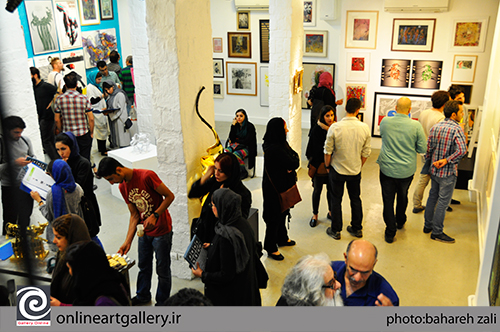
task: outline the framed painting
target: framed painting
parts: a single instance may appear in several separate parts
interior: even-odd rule
[[[213,84],[213,98],[216,99],[223,99],[224,97],[224,81],[214,81]]]
[[[468,83],[473,83],[475,79],[475,75],[477,60],[478,57],[475,55],[455,55],[453,62],[452,75],[451,82]]]
[[[72,71],[76,72],[78,74],[82,77],[81,80],[87,85],[86,71],[84,59],[84,54],[82,49],[78,49],[76,50],[72,50],[64,52],[61,52],[61,60],[64,66],[65,72],[66,74]]]
[[[224,60],[221,58],[214,58],[213,61],[213,77],[220,78],[224,78]]]
[[[354,48],[375,49],[376,47],[378,23],[378,11],[347,11],[346,25],[345,48]]]
[[[365,82],[369,81],[370,56],[370,53],[347,53],[346,78],[347,81],[358,81]]]
[[[303,73],[304,71],[302,67],[298,69],[295,72],[293,80],[294,80],[294,94],[297,94],[302,92],[303,88]]]
[[[410,68],[411,60],[393,59],[382,59],[381,80],[381,86],[390,87],[402,87],[407,88],[409,84],[410,76]]]
[[[268,66],[261,66],[260,69],[260,106],[267,107],[269,106],[269,81]]]
[[[484,52],[485,45],[489,20],[488,16],[483,18],[477,18],[455,19],[453,21],[453,28],[452,26],[453,35],[451,39],[451,47],[454,51],[461,52]]]
[[[391,50],[394,51],[417,52],[432,52],[434,39],[436,19],[396,19],[393,20],[393,26]]]
[[[86,69],[90,69],[95,67],[98,61],[103,61],[108,62],[110,52],[117,49],[117,43],[116,32],[115,28],[110,28],[112,29],[107,29],[91,31],[86,31],[82,33],[82,37],[85,65]],[[107,42],[102,43],[103,39]]]
[[[52,67],[50,63],[53,58],[57,57],[61,59],[61,55],[58,53],[51,53],[53,54],[49,54],[36,56],[33,57],[34,68],[35,66],[40,72],[40,78],[46,81],[47,81],[49,73],[52,72]],[[33,64],[30,65],[33,66]]]
[[[359,112],[357,116],[357,118],[360,120],[358,121],[364,122],[364,112]]]
[[[98,0],[79,0],[79,5],[81,22],[82,26],[93,25],[100,24],[99,7]]]
[[[213,38],[213,53],[223,53],[222,38]]]
[[[303,56],[322,57],[327,57],[328,39],[328,31],[315,31],[305,30],[304,33],[304,51]]]
[[[78,7],[76,0],[57,0],[53,2],[54,6],[54,18],[57,30],[60,46],[60,50],[67,50],[82,47],[82,38]]]
[[[250,11],[238,11],[237,14],[237,29],[238,31],[245,30],[247,31],[250,30]]]
[[[113,1],[111,0],[99,0],[100,4],[100,12],[101,20],[113,20],[114,18],[113,5]]]
[[[51,0],[47,1],[25,1],[28,23],[30,31],[34,55],[55,52],[59,50],[56,27],[54,20],[55,19]]]
[[[468,104],[469,105],[471,101],[472,89],[473,85],[455,84],[453,85],[457,85],[463,90],[465,99],[464,104]]]
[[[360,99],[361,103],[361,110],[365,110],[366,109],[366,105],[365,101],[366,97],[366,91],[367,85],[365,84],[347,84],[346,87],[346,103],[349,99],[353,98],[357,98]]]
[[[332,86],[335,86],[335,64],[331,63],[303,63],[304,72],[303,77],[302,105],[302,108],[305,109],[307,108],[307,102],[311,88],[316,84],[316,78],[317,76],[319,81],[320,74],[326,71],[331,74],[334,81]]]
[[[313,27],[316,26],[316,0],[304,0],[303,3],[304,7],[303,16],[303,26]]]
[[[443,61],[414,60],[413,62],[411,86],[412,88],[427,89],[431,89],[435,90],[439,89],[441,80],[441,76]]]
[[[269,52],[270,30],[270,21],[268,20],[259,20],[260,42],[260,62],[263,63],[269,63]]]
[[[226,71],[227,75],[226,79],[227,93],[229,95],[240,95],[257,96],[257,77],[256,73],[257,65],[258,64],[254,63],[229,62],[229,60],[226,64]]]
[[[232,32],[228,32],[228,56],[231,57],[247,58],[251,58],[251,33],[247,33],[243,32],[239,33]]]
[[[396,94],[388,93],[382,93],[376,92],[375,95],[374,102],[372,126],[372,136],[376,137],[380,137],[380,123],[385,116],[394,116],[396,113],[396,105],[399,98],[404,97],[408,97],[411,101],[411,112],[409,116],[416,121],[424,110],[432,108],[431,96],[421,95]]]

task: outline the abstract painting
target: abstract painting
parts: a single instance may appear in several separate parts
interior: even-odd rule
[[[407,88],[409,83],[410,73],[410,66],[411,60],[391,59],[382,59],[381,80],[381,86],[392,87],[403,87]]]
[[[54,0],[54,14],[60,45],[60,49],[63,50],[78,48],[82,48],[82,39],[78,8],[76,0]]]
[[[90,31],[83,32],[83,38],[82,36],[83,44],[85,61],[85,65],[87,69],[95,67],[98,61],[102,61],[109,62],[109,53],[113,50],[117,50],[117,43],[116,32],[114,28],[110,29],[106,29],[102,30]]]
[[[302,105],[302,108],[305,109],[307,108],[307,102],[311,88],[316,84],[316,76],[319,80],[319,75],[325,71],[329,72],[332,76],[333,80],[333,86],[335,86],[335,64],[331,63],[303,63],[304,72],[303,77]]]
[[[54,19],[54,15],[51,1],[27,1],[25,3],[33,48],[33,52],[35,55],[40,54],[58,51],[59,50],[57,38],[56,25]]]
[[[455,55],[453,60],[452,77],[451,82],[469,83],[473,83],[475,79],[475,75],[477,60],[477,55]]]
[[[440,86],[443,61],[434,61],[418,60],[414,60],[412,68],[412,79],[411,88],[432,89],[437,90]]]
[[[100,2],[100,6],[101,20],[112,20],[114,19],[113,6],[113,0],[99,0]]]
[[[378,25],[378,11],[347,11],[345,44],[345,48],[365,48],[372,49],[376,48],[377,33]]]
[[[451,47],[456,50],[460,50],[460,52],[484,52],[485,44],[486,40],[489,17],[484,18],[479,18],[457,19],[453,20],[453,34]]]
[[[98,0],[79,0],[79,6],[80,10],[81,22],[82,26],[93,25],[100,24],[99,7]]]
[[[358,81],[367,82],[369,79],[370,57],[370,53],[347,53],[346,76],[346,81]]]
[[[214,81],[213,84],[213,98],[222,99],[224,98],[224,81]]]
[[[257,73],[256,75],[257,63],[226,62],[226,71],[227,75],[226,80],[227,90],[227,94],[238,95],[246,95],[257,96]]]
[[[366,98],[366,89],[367,85],[363,84],[350,84],[346,85],[346,103],[349,99],[353,98],[357,98],[360,99],[361,103],[361,108],[362,110],[366,109],[365,96]]]
[[[390,50],[394,51],[428,52],[432,52],[433,47],[436,19],[394,19],[393,24],[392,46]]]
[[[304,31],[304,51],[303,56],[325,57],[327,56],[328,40],[328,31],[312,31],[306,30],[308,31]]]
[[[303,15],[303,26],[316,26],[316,0],[306,0],[308,1],[303,1],[304,8]]]

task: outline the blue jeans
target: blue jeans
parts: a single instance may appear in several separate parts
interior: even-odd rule
[[[456,175],[453,175],[443,178],[431,175],[431,187],[424,215],[425,219],[424,227],[428,228],[432,228],[432,235],[439,235],[443,233],[445,212],[450,203],[457,179]]]
[[[144,235],[143,237],[139,237],[138,258],[138,262],[139,272],[137,282],[137,289],[136,293],[138,298],[145,301],[151,299],[151,283],[153,268],[153,252],[155,253],[156,259],[156,272],[158,276],[158,285],[155,299],[157,304],[161,305],[170,295],[172,281],[171,278],[171,266],[170,255],[172,243],[172,232],[160,236],[156,237]]]

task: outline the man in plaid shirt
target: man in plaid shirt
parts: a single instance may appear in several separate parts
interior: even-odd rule
[[[90,157],[93,137],[94,123],[94,118],[89,100],[86,97],[76,90],[78,78],[73,74],[67,74],[64,79],[67,91],[56,100],[55,107],[55,120],[56,126],[59,132],[64,132],[71,131],[76,137],[81,156],[82,156],[90,161]]]
[[[426,160],[431,159],[431,169],[430,169],[432,185],[430,190],[425,213],[424,233],[431,233],[431,239],[447,243],[454,243],[455,240],[443,232],[443,227],[446,208],[450,203],[457,178],[457,174],[458,164],[467,151],[466,138],[463,130],[459,124],[463,115],[462,105],[457,101],[447,101],[444,107],[445,120],[438,123],[431,128],[428,139],[428,148],[425,156]]]

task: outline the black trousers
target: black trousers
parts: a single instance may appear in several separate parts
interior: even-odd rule
[[[29,194],[21,190],[18,185],[16,186],[1,186],[2,193],[1,193],[3,216],[3,222],[2,235],[6,235],[6,227],[7,223],[17,224],[21,227],[27,227],[30,223],[30,218],[33,209],[34,201]]]
[[[39,121],[39,125],[41,136],[42,144],[44,152],[48,155],[51,160],[59,159],[60,157],[55,147],[55,136],[54,132],[55,124],[54,120],[40,119]]]
[[[80,151],[80,155],[90,161],[90,159],[92,144],[93,139],[91,138],[90,131],[85,134],[81,136],[77,136],[76,138]]]
[[[330,185],[332,189],[332,210],[331,208],[332,221],[331,225],[332,231],[337,232],[342,231],[343,226],[342,207],[342,202],[344,190],[344,186],[346,186],[350,200],[351,210],[351,226],[355,232],[362,229],[362,221],[363,217],[362,204],[360,196],[360,189],[361,173],[354,175],[343,175],[336,172],[333,167],[330,167],[329,176]]]

